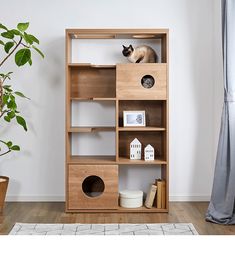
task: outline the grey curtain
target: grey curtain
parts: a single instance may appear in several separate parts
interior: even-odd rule
[[[224,86],[224,102],[222,115],[219,141],[215,169],[214,180],[211,199],[206,216],[206,220],[216,223],[223,224],[235,224],[235,0],[222,0],[222,23],[223,55]]]

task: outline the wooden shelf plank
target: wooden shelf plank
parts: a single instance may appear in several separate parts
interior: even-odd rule
[[[116,65],[101,65],[97,64],[85,63],[68,63],[68,67],[86,68],[93,68],[108,69],[115,69],[116,67]]]
[[[154,207],[149,209],[143,206],[138,208],[124,208],[119,206],[115,209],[85,209],[69,210],[68,208],[67,212],[80,212],[80,213],[84,212],[95,213],[99,212],[104,213],[167,213],[168,211],[168,209],[159,209]]]
[[[119,127],[118,130],[121,131],[165,131],[166,129],[167,128],[159,127]]]
[[[101,164],[115,164],[116,162],[116,156],[71,156],[67,162],[67,163],[72,164],[86,164],[90,165]]]
[[[137,160],[132,160],[128,158],[120,157],[119,156],[118,164],[123,164],[130,165],[128,164],[132,165],[130,164],[137,165],[163,165],[167,164],[167,161],[160,159],[156,159],[153,161]]]
[[[116,101],[116,98],[95,98],[97,97],[91,98],[85,98],[75,97],[71,97],[70,100],[83,101]]]
[[[116,127],[70,127],[68,131],[70,133],[80,133],[81,131],[81,133],[85,132],[83,133],[92,132],[100,132],[104,131],[102,132],[107,131],[105,132],[111,131],[115,131],[116,129]]]

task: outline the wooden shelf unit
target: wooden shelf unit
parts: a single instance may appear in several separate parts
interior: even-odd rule
[[[169,67],[168,54],[168,29],[66,29],[66,132],[65,136],[66,142],[66,212],[84,212],[95,213],[99,212],[136,213],[159,213],[168,212],[169,208],[169,163],[168,142],[169,138],[168,103],[168,71]],[[72,63],[72,40],[93,39],[99,39],[108,44],[109,40],[120,39],[138,39],[144,40],[149,39],[153,39],[161,40],[161,63],[151,64],[114,64]],[[166,208],[158,209],[154,206],[151,210],[143,207],[133,209],[123,208],[113,201],[118,201],[117,178],[119,166],[124,165],[159,166],[161,169],[161,178],[166,181]],[[71,105],[73,101],[96,101],[102,103],[102,101],[115,101],[116,115],[116,126],[72,126]],[[79,133],[110,132],[115,132],[116,136],[116,154],[111,156],[109,155],[72,155],[71,143],[72,133]],[[90,200],[88,204],[82,194],[82,189],[76,186],[81,184],[87,172],[92,171],[93,167],[95,172],[109,182],[115,183],[114,188],[109,188],[105,189],[103,197],[111,199],[106,199],[100,203],[98,209],[95,202],[93,207],[90,201],[98,201],[99,197],[85,197]],[[155,161],[144,161],[142,156],[142,160],[129,160],[129,143],[136,137],[142,142],[142,153],[145,147],[149,142],[155,149]],[[129,110],[144,110],[146,114],[146,127],[123,127],[123,111]],[[149,89],[144,91],[143,88],[138,88],[137,84],[138,78],[144,73],[153,75],[156,78],[157,82],[153,90]],[[76,196],[84,198],[76,201]]]

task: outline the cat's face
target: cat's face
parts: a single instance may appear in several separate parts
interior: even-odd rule
[[[128,45],[130,46],[126,47],[123,45],[122,44],[123,47],[122,54],[126,57],[130,56],[131,54],[134,50],[132,46],[133,45]]]

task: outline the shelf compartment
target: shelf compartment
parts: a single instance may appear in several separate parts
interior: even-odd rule
[[[116,126],[116,122],[115,118],[116,114],[115,107],[116,109],[116,102],[114,101],[108,101],[104,100],[106,101],[72,101],[71,104],[71,121],[70,126],[73,127],[112,127]]]
[[[161,162],[165,164],[165,160],[164,139],[164,133],[166,132],[159,132],[151,131],[147,132],[137,131],[125,131],[123,132],[119,132],[119,162],[123,162],[133,164],[141,164],[141,160],[136,160],[131,163],[130,156],[130,143],[136,138],[141,142],[142,146],[142,154],[141,158],[144,159],[144,148],[149,144],[150,144],[154,147],[155,151],[155,157],[156,161],[151,161],[156,164]],[[143,160],[143,163],[147,164],[151,164],[151,162],[149,163]],[[157,159],[163,159],[163,161],[158,161]]]
[[[154,100],[119,100],[119,108],[118,112],[119,126],[122,130],[126,129],[128,127],[123,127],[123,111],[136,111],[141,110],[139,111],[145,110],[146,127],[141,127],[141,128],[145,128],[149,130],[152,128],[160,129],[155,131],[160,131],[164,129],[166,126],[166,101],[162,100],[158,101]],[[136,128],[134,127],[130,129],[134,130]],[[139,127],[138,126],[138,130],[140,130]]]
[[[71,69],[71,98],[116,98],[116,72],[115,68],[105,68],[99,67],[93,68],[90,66],[83,66],[83,68],[79,68],[79,66],[75,66],[75,67]]]
[[[90,164],[94,165],[99,164],[115,164],[116,162],[116,156],[70,156],[67,162],[69,163],[67,164]]]
[[[113,209],[117,208],[118,204],[118,167],[115,165],[69,165],[68,168],[69,181],[68,182],[68,209]]]
[[[68,130],[69,133],[86,133],[97,132],[101,132],[105,131],[103,132],[115,131],[116,127],[70,127]]]
[[[78,156],[93,156],[100,155],[108,156],[108,155],[112,156],[116,155],[116,138],[115,131],[98,131],[96,132],[78,132],[72,133],[70,134],[71,146],[71,155]]]
[[[167,65],[164,63],[132,63],[128,64],[117,64],[116,70],[117,72],[117,99],[127,99],[131,97],[134,99],[145,99],[160,100],[167,99],[168,96],[167,91]],[[142,81],[145,76],[150,76],[155,81],[151,88],[147,88],[142,85]],[[149,86],[148,82],[146,82],[146,86]]]

